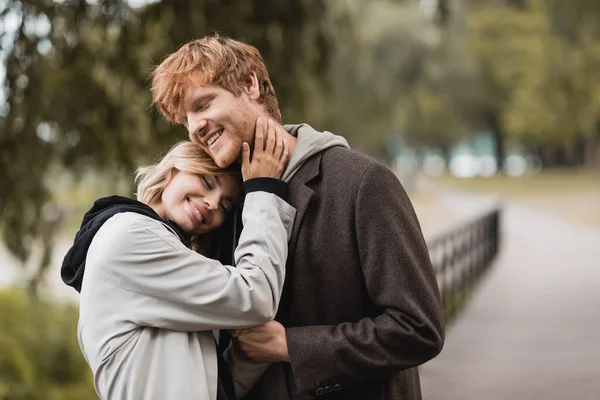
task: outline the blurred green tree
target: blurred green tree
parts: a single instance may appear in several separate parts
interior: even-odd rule
[[[342,32],[332,60],[332,92],[327,109],[328,122],[326,126],[348,137],[354,146],[382,158],[394,158],[393,138],[402,137],[412,146],[446,146],[464,135],[470,122],[467,104],[474,100],[476,90],[471,81],[473,62],[465,52],[460,30],[441,28],[438,20],[422,13],[418,4],[407,1],[391,1],[380,0],[367,3],[358,1],[345,3],[344,15],[350,20],[348,33]]]
[[[523,78],[506,113],[507,130],[525,143],[545,147],[544,158],[551,162],[555,162],[553,150],[560,148],[572,163],[583,163],[591,167],[598,166],[598,152],[600,113],[600,40],[598,25],[600,21],[600,7],[596,2],[580,1],[565,9],[560,2],[550,1],[546,2],[531,2],[525,13],[537,15],[538,25],[537,34],[530,39],[527,63],[528,68],[524,70]]]
[[[528,49],[525,42],[535,33],[536,25],[529,15],[522,12],[521,2],[508,6],[498,2],[491,4],[485,3],[481,5],[477,2],[467,10],[467,21],[469,32],[469,45],[478,65],[478,79],[485,92],[476,108],[475,112],[479,114],[482,122],[493,134],[496,142],[496,160],[500,169],[506,153],[506,129],[504,121],[504,115],[510,103],[514,89],[519,85],[519,79],[527,67],[526,58]]]
[[[3,238],[9,250],[23,263],[30,259],[34,246],[43,248],[35,277],[40,277],[52,254],[53,241],[64,217],[64,210],[55,202],[56,170],[81,175],[90,170],[129,174],[139,162],[146,162],[186,135],[182,128],[170,125],[149,108],[148,77],[154,65],[185,42],[215,31],[252,43],[260,49],[272,76],[286,121],[298,120],[310,105],[310,94],[325,86],[321,72],[327,67],[331,48],[329,16],[324,0],[271,2],[257,0],[203,1],[182,0],[148,2],[138,8],[132,8],[127,1],[109,0],[94,2],[79,0],[60,2],[25,0],[6,0],[7,6],[0,13],[0,20],[3,25],[0,51],[6,58],[6,77],[3,87],[6,103],[0,110],[0,184],[4,188],[0,193],[0,218]],[[33,279],[32,288],[36,286],[38,279]]]
[[[571,163],[578,163],[584,160],[589,166],[598,165],[598,128],[600,121],[600,109],[598,101],[598,70],[600,7],[596,1],[580,0],[568,4],[553,0],[536,0],[483,2],[475,0],[468,0],[468,17],[472,50],[478,61],[481,81],[486,94],[482,99],[480,112],[500,143],[498,157],[502,157],[504,144],[508,135],[531,149],[536,149],[547,166],[556,163],[556,149],[561,154],[572,152]]]
[[[80,351],[76,336],[78,313],[73,305],[53,305],[37,301],[28,296],[24,290],[14,290],[0,290],[0,398],[10,400],[88,400],[97,399],[92,383],[92,375]]]

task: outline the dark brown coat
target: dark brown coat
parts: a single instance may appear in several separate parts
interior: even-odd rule
[[[290,183],[288,200],[298,211],[290,243],[286,282],[277,318],[285,326],[291,363],[273,364],[246,399],[268,400],[329,398],[338,399],[374,400],[378,399],[411,400],[422,399],[417,367],[434,357],[441,351],[444,339],[444,320],[439,293],[426,246],[416,215],[404,189],[394,174],[375,160],[342,147],[333,147],[310,158],[302,167]]]

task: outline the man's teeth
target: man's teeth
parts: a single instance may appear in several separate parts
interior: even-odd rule
[[[215,134],[208,140],[208,144],[209,146],[211,145],[222,135],[223,131],[224,130],[221,130]]]

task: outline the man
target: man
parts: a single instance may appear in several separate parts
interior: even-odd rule
[[[392,172],[373,159],[350,150],[345,139],[327,132],[318,132],[306,124],[281,126],[281,116],[274,90],[261,56],[255,47],[218,35],[212,35],[186,44],[163,61],[154,71],[152,89],[154,103],[167,119],[187,126],[191,140],[200,144],[222,169],[239,160],[243,143],[254,144],[255,126],[268,120],[278,128],[280,138],[293,153],[283,177],[289,184],[289,201],[298,211],[290,242],[286,282],[276,321],[249,330],[238,337],[240,347],[253,360],[272,363],[247,398],[258,399],[310,399],[324,396],[337,399],[421,399],[417,367],[436,356],[443,346],[444,326],[440,297],[424,239],[414,210],[401,184]]]

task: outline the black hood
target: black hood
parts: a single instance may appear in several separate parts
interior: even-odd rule
[[[71,286],[80,293],[85,267],[85,263],[89,247],[95,235],[104,223],[110,218],[116,214],[126,212],[132,212],[144,215],[162,222],[167,225],[175,231],[182,242],[189,246],[190,237],[173,221],[163,219],[149,206],[136,200],[120,196],[112,196],[97,199],[91,208],[84,216],[80,228],[75,237],[73,246],[68,251],[63,261],[61,269],[61,279],[69,286]]]

